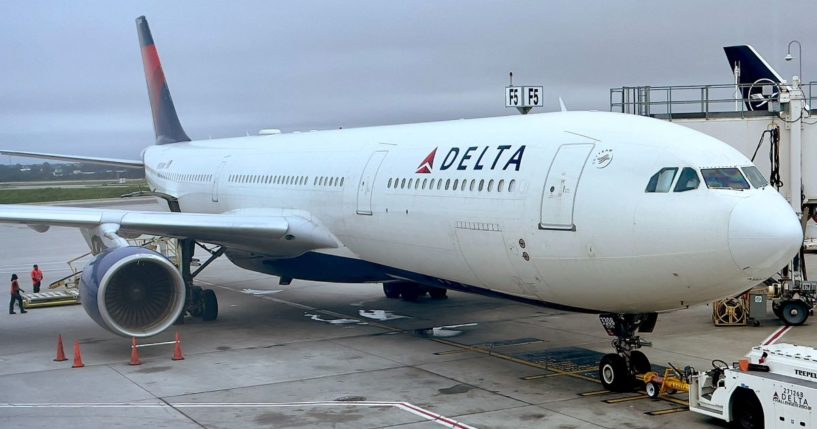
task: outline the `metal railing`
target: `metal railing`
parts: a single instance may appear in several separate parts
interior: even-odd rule
[[[773,114],[780,111],[779,96],[781,89],[778,84],[769,83],[743,84],[739,85],[731,84],[662,86],[643,86],[612,88],[610,92],[610,111],[658,117],[667,119],[695,117],[708,118],[727,115],[741,117]],[[801,84],[807,106],[814,106],[814,102],[817,97],[817,81]],[[744,94],[751,94],[748,98]]]

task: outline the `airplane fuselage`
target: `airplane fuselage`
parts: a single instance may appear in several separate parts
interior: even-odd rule
[[[792,237],[800,233],[789,205],[770,186],[740,190],[707,188],[706,184],[684,192],[644,192],[651,177],[664,167],[691,168],[752,166],[750,161],[721,141],[670,123],[628,115],[593,112],[562,113],[235,138],[151,146],[142,153],[150,188],[177,197],[182,211],[212,213],[271,208],[286,214],[302,214],[325,226],[343,245],[336,249],[310,252],[295,258],[228,250],[228,257],[241,267],[286,277],[339,282],[406,280],[455,289],[485,290],[575,309],[628,313],[671,310],[733,294],[757,284],[782,267],[790,256]],[[766,220],[782,217],[784,225],[765,233]],[[752,252],[762,245],[763,257]]]

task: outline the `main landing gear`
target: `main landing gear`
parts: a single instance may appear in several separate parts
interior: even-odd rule
[[[606,313],[599,316],[601,322],[608,335],[616,337],[611,343],[617,352],[605,355],[601,360],[599,366],[599,378],[605,389],[616,392],[621,392],[633,389],[637,385],[635,375],[644,374],[651,370],[651,365],[645,354],[636,349],[651,345],[648,341],[643,340],[635,333],[640,332],[648,333],[653,331],[657,318],[657,313],[623,314],[616,314]]]
[[[383,287],[384,293],[387,298],[396,299],[401,298],[406,301],[414,302],[427,293],[433,299],[447,299],[447,289],[443,288],[430,287],[416,283],[404,281],[394,281],[392,282],[384,282]]]
[[[218,302],[215,293],[212,289],[205,289],[195,285],[192,279],[214,260],[221,256],[224,252],[225,248],[219,247],[212,249],[204,246],[192,239],[183,239],[178,241],[181,249],[181,270],[186,288],[186,304],[185,313],[195,317],[199,317],[204,321],[212,321],[217,319],[218,313]],[[191,266],[196,245],[210,253],[210,257],[195,270],[191,272]],[[184,313],[179,319],[178,323],[183,323]]]

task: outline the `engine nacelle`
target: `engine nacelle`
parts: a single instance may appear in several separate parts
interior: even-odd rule
[[[128,337],[146,337],[159,334],[175,322],[182,312],[185,304],[185,285],[179,269],[162,255],[146,248],[131,246],[110,249],[101,253],[84,269],[80,283],[80,292],[81,302],[87,313],[97,324],[116,334]]]

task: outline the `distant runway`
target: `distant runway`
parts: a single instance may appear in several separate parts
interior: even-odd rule
[[[95,187],[102,186],[127,186],[142,182],[144,182],[144,179],[129,179],[122,183],[114,179],[108,179],[106,180],[80,180],[58,181],[19,182],[6,182],[0,183],[0,190],[25,189],[63,188],[70,189]]]

